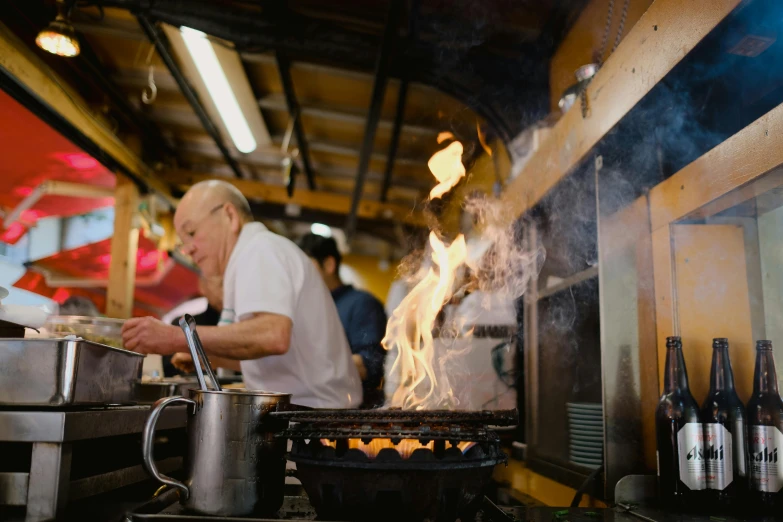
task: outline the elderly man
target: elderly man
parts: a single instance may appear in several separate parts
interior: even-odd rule
[[[248,202],[235,187],[221,180],[197,183],[186,193],[176,211],[174,225],[183,243],[182,251],[193,259],[205,277],[223,276],[223,308],[219,327],[199,327],[199,335],[213,365],[236,369],[239,362],[247,388],[290,393],[294,403],[315,408],[348,408],[358,406],[362,401],[361,382],[332,298],[316,269],[305,254],[291,241],[269,231],[261,223],[253,222]],[[123,340],[125,348],[142,353],[168,354],[188,351],[185,337],[179,329],[149,317],[128,320],[123,328]]]

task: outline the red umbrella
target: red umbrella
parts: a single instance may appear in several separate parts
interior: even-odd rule
[[[101,241],[66,251],[29,263],[27,272],[15,283],[15,287],[31,291],[62,303],[70,296],[78,295],[90,298],[100,310],[105,310],[111,239]],[[154,315],[160,317],[174,307],[197,294],[198,290],[198,276],[193,270],[178,263],[165,252],[157,250],[155,244],[142,236],[139,240],[137,258],[136,283],[134,293],[134,316]]]

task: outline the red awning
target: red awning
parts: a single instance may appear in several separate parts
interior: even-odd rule
[[[106,288],[110,258],[110,238],[32,262],[25,275],[13,285],[18,288],[25,289],[52,299],[61,304],[70,296],[78,295],[90,298],[100,310],[105,310]],[[171,309],[198,293],[198,277],[195,272],[171,259],[166,252],[157,251],[154,242],[140,236],[137,257],[136,285],[134,293],[134,316],[154,315],[160,317]]]
[[[112,188],[115,184],[115,176],[101,164],[72,143],[4,92],[0,90],[0,113],[4,122],[0,127],[0,206],[6,212],[10,212],[46,180],[53,180]],[[0,241],[13,244],[26,233],[27,228],[43,217],[79,215],[114,204],[113,198],[88,198],[45,195],[29,209],[22,212],[20,219],[6,228],[0,217]]]

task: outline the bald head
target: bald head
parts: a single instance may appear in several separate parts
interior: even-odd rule
[[[190,257],[201,270],[202,274],[207,277],[222,276],[224,272],[234,246],[245,224],[254,220],[247,200],[236,187],[224,181],[210,180],[195,184],[185,194],[177,207],[174,217],[174,225],[182,244],[179,251]]]
[[[206,205],[210,207],[223,203],[229,203],[235,208],[242,219],[247,222],[252,221],[253,217],[248,201],[240,191],[234,186],[226,181],[218,180],[206,180],[194,184],[186,193],[181,202],[186,204],[191,202],[185,200],[192,200],[200,205]]]

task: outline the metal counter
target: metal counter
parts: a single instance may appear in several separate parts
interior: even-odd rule
[[[123,442],[116,449],[117,453],[128,452],[139,452],[133,436],[141,434],[149,409],[148,405],[85,410],[0,410],[0,443],[29,443],[32,447],[28,471],[8,470],[0,466],[0,506],[26,506],[26,521],[52,520],[69,501],[92,496],[149,479],[141,464],[90,474],[81,473],[77,478],[72,477],[73,449],[75,445],[94,440],[96,444],[109,437],[118,437]],[[183,406],[169,408],[162,414],[158,424],[160,430],[184,429],[186,422],[186,410]],[[180,468],[182,464],[182,457],[170,457],[158,462],[158,466],[164,473]],[[89,454],[83,458],[88,461],[93,458]]]

